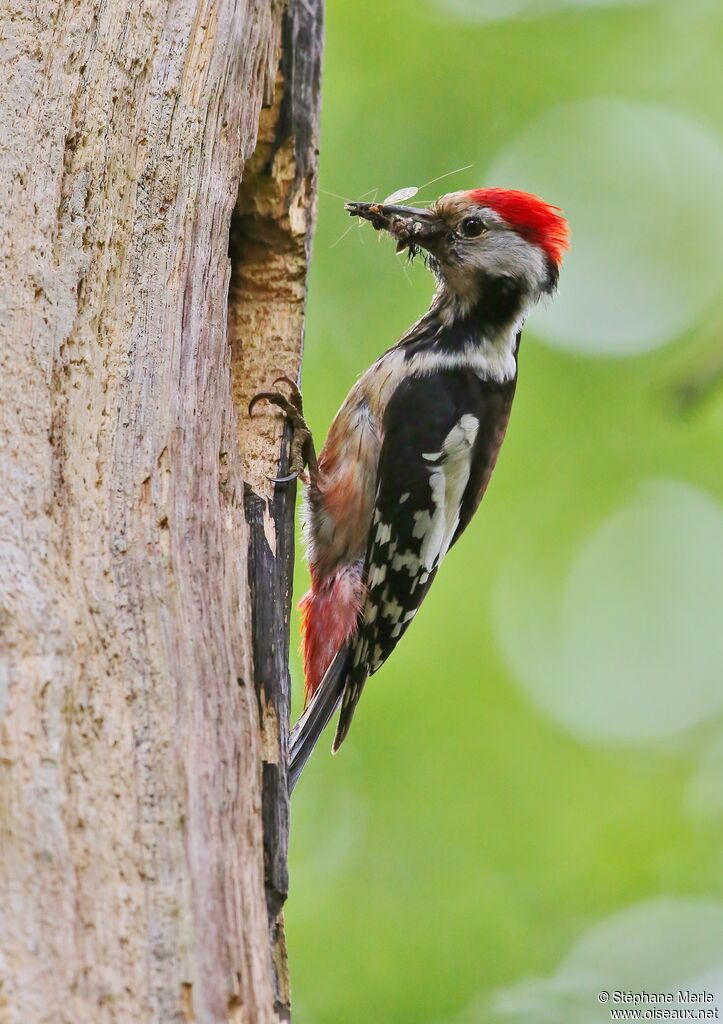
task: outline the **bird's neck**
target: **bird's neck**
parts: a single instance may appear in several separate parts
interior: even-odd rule
[[[443,326],[463,325],[483,337],[490,337],[518,330],[526,318],[530,309],[539,296],[531,294],[529,288],[515,278],[504,276],[494,277],[476,276],[460,280],[450,281],[441,277],[429,311]]]
[[[482,378],[502,384],[515,379],[517,372],[517,355],[521,329],[531,304],[528,297],[505,281],[478,291],[472,302],[461,301],[459,296],[440,285],[429,310],[403,337],[398,344],[409,363],[411,372],[429,373],[436,369],[471,369]]]

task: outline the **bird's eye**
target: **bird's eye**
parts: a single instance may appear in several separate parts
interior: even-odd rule
[[[461,223],[461,232],[464,237],[471,238],[481,235],[484,229],[483,221],[478,216],[468,216]]]

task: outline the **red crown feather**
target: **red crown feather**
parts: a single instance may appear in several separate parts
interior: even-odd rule
[[[496,188],[483,188],[470,191],[468,195],[474,202],[492,209],[525,239],[541,247],[556,264],[560,265],[564,251],[569,249],[569,230],[567,222],[560,209],[547,203],[535,195],[521,191]]]

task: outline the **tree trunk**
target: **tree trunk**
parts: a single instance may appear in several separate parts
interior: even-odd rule
[[[306,270],[314,213],[321,0],[6,0],[0,37],[3,85],[0,100],[0,331],[0,447],[3,483],[0,495],[0,1023],[5,1024],[139,1022],[273,1022],[290,1016],[281,908],[286,894],[288,674],[288,618],[293,550],[293,484],[274,493],[265,476],[283,469],[283,419],[264,410],[248,420],[247,397],[279,372],[299,374]]]

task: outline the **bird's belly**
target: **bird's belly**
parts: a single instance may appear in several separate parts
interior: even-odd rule
[[[364,401],[342,410],[333,425],[319,459],[319,471],[316,485],[308,494],[307,532],[309,544],[309,558],[313,572],[323,579],[342,566],[358,561],[365,555],[374,503],[377,468],[380,448],[379,427]]]
[[[373,504],[373,491],[356,466],[344,466],[340,471],[327,477],[320,476],[319,485],[320,501],[315,533],[313,563],[323,576],[332,572],[341,564],[347,564],[364,557]]]

